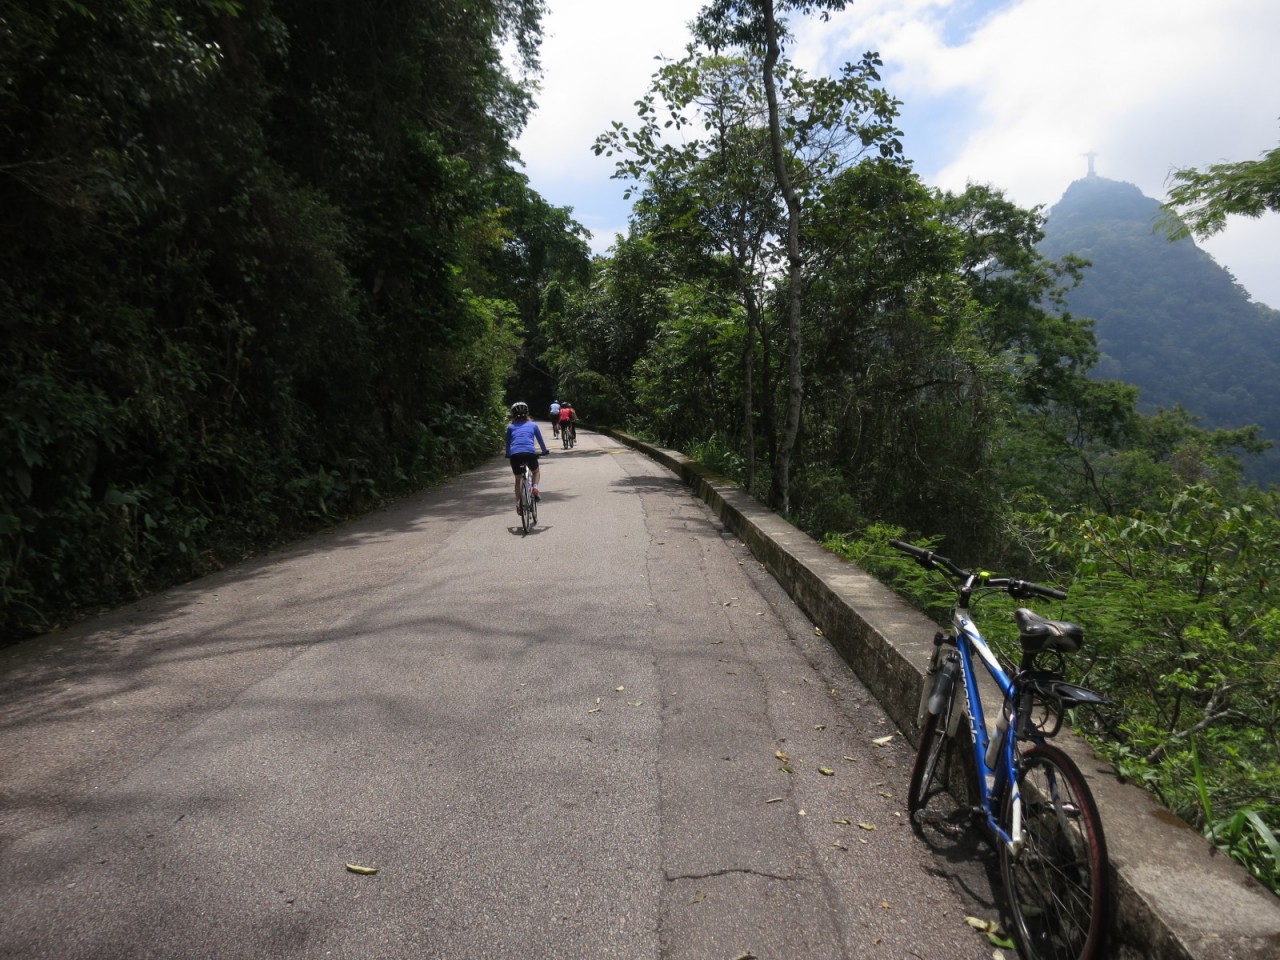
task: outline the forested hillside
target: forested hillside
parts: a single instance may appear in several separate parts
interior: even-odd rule
[[[3,329],[0,497],[0,630],[6,638],[49,627],[70,610],[127,598],[415,488],[493,452],[504,386],[547,277],[586,271],[587,249],[567,210],[551,209],[517,172],[511,147],[531,108],[526,82],[505,72],[500,49],[507,42],[536,70],[542,0],[440,0],[369,5],[355,0],[115,0],[104,2],[0,0],[0,325]]]
[[[1140,409],[1181,406],[1215,427],[1263,426],[1265,439],[1280,440],[1280,312],[1252,301],[1230,275],[1188,237],[1172,242],[1156,226],[1164,211],[1134,185],[1094,176],[1073,182],[1049,214],[1039,249],[1050,258],[1072,253],[1091,261],[1079,285],[1065,294],[1065,306],[1077,316],[1093,318],[1101,356],[1093,372],[1096,377],[1126,381],[1140,387]],[[1260,480],[1280,483],[1280,450],[1265,453],[1249,474]]]

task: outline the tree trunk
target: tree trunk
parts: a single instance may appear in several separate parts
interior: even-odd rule
[[[771,149],[775,176],[787,207],[788,305],[788,330],[787,339],[788,373],[787,401],[782,439],[774,463],[772,505],[785,515],[790,510],[790,474],[792,458],[799,429],[803,390],[802,345],[801,329],[803,282],[800,246],[800,200],[787,169],[781,134],[777,91],[774,76],[774,69],[781,53],[773,0],[766,0],[763,4],[767,41],[763,70],[768,109]]]

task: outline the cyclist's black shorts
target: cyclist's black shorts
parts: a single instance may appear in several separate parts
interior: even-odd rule
[[[522,474],[524,465],[527,463],[532,471],[537,471],[539,467],[539,458],[537,454],[529,453],[517,453],[510,456],[510,462],[514,475],[518,476]]]

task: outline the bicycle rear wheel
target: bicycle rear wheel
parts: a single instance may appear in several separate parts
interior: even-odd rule
[[[1088,960],[1100,954],[1105,931],[1107,853],[1099,813],[1081,771],[1061,749],[1045,743],[1028,746],[1022,752],[1018,780],[1023,806],[1024,844],[1015,856],[1004,842],[999,844],[1001,875],[1010,903],[1021,953],[1028,960]],[[1008,832],[1012,823],[1012,790],[1006,790],[1001,809],[1001,826]]]
[[[534,511],[530,479],[527,471],[522,480],[520,493],[521,517],[523,535],[527,535],[534,523]]]

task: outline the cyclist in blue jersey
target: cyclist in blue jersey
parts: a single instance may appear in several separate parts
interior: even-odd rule
[[[540,472],[537,451],[540,447],[542,455],[547,455],[549,451],[537,424],[529,418],[529,408],[525,402],[517,402],[511,406],[511,420],[506,429],[506,455],[510,460],[515,480],[514,488],[517,513],[522,512],[519,501],[521,481],[524,465],[528,464],[532,472],[534,500],[540,500],[539,488]]]

